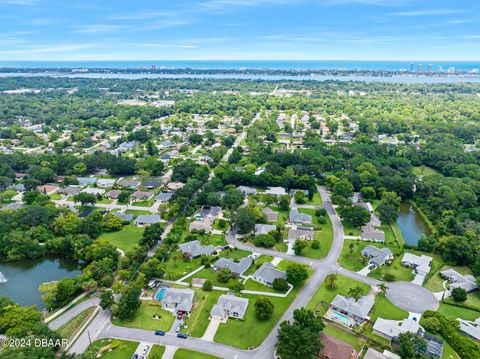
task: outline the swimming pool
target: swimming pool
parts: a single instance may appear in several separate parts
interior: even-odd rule
[[[352,318],[349,317],[336,311],[332,311],[330,314],[331,319],[332,319],[343,324],[348,327],[352,326],[353,322]]]
[[[160,288],[156,294],[155,297],[156,300],[162,300],[164,296],[166,289],[167,288]]]

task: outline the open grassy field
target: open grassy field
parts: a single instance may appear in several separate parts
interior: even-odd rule
[[[112,318],[112,323],[116,325],[125,327],[134,328],[144,329],[149,330],[161,330],[166,331],[170,330],[175,318],[172,313],[162,309],[160,304],[156,301],[143,301],[141,305],[136,314],[135,318],[131,321],[123,321],[118,319]],[[160,316],[160,319],[154,319],[153,316]]]
[[[113,232],[105,232],[100,235],[99,239],[105,239],[111,244],[125,251],[131,250],[133,246],[137,244],[142,237],[144,228],[135,226],[132,224],[128,224],[130,225],[123,226],[121,230]]]
[[[406,281],[408,282],[413,280],[414,276],[412,269],[401,265],[401,259],[403,255],[395,257],[391,264],[386,264],[382,266],[377,268],[368,274],[368,276],[379,280],[385,280],[385,274],[390,274],[395,276],[395,281]]]
[[[177,359],[220,359],[220,357],[190,350],[181,348],[176,351],[174,357],[172,358]]]
[[[441,302],[439,306],[438,311],[447,317],[454,319],[459,318],[467,320],[473,321],[480,317],[480,311],[477,311],[466,308],[461,307],[448,304]]]
[[[193,309],[191,315],[185,320],[186,328],[185,332],[190,335],[196,337],[200,337],[204,334],[207,327],[209,323],[209,315],[213,305],[217,303],[219,296],[223,293],[220,291],[213,291],[207,292],[197,288],[196,292]]]
[[[115,339],[109,339],[107,338],[94,341],[90,346],[99,349],[111,344],[115,347],[110,351],[108,351],[101,355],[96,358],[104,359],[131,359],[135,351],[139,344],[138,342],[132,341],[123,340]]]

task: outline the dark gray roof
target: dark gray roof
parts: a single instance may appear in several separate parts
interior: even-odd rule
[[[112,212],[112,214],[120,218],[124,221],[129,221],[133,220],[134,216],[133,214],[122,213],[118,212]]]
[[[256,278],[260,278],[264,280],[264,281],[268,283],[273,283],[274,279],[281,278],[286,279],[287,276],[285,271],[280,270],[276,269],[274,265],[272,263],[268,262],[263,264],[262,264],[253,275],[252,277]]]
[[[393,256],[393,254],[391,250],[387,248],[378,248],[374,246],[370,245],[367,245],[361,252],[363,256],[366,256],[370,258],[371,263],[376,265],[379,266],[384,265],[387,260]]]
[[[160,215],[156,214],[151,214],[153,215],[142,215],[138,216],[135,220],[135,224],[140,225],[147,225],[156,223],[160,222],[161,218]]]
[[[183,243],[178,245],[179,249],[184,253],[191,255],[193,257],[195,257],[203,255],[208,255],[214,252],[216,248],[212,245],[203,246],[198,240],[194,240],[194,241]]]
[[[219,258],[215,264],[213,265],[217,268],[225,268],[229,269],[234,273],[238,275],[242,275],[250,266],[252,264],[252,260],[250,256],[241,259],[238,263],[233,261],[233,260],[225,258]]]
[[[312,216],[298,211],[296,208],[292,208],[294,209],[291,209],[289,216],[290,221],[296,223],[311,223],[312,221]]]
[[[156,196],[156,200],[166,202],[170,200],[174,193],[175,192],[161,192]]]

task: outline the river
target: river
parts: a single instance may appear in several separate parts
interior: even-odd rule
[[[29,305],[36,304],[39,309],[43,309],[44,305],[38,288],[41,283],[58,280],[67,277],[73,277],[82,272],[75,261],[58,259],[46,257],[34,260],[26,260],[15,262],[0,262],[0,280],[5,278],[6,282],[0,283],[0,296],[7,296],[16,302],[22,305]]]
[[[430,234],[428,227],[421,215],[408,203],[403,202],[400,206],[400,213],[396,223],[399,227],[403,236],[405,243],[411,245],[417,245],[420,238],[424,235]]]

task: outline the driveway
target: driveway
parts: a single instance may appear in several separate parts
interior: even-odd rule
[[[204,340],[211,342],[213,342],[214,337],[216,332],[218,328],[221,323],[221,321],[217,319],[211,319],[209,324],[204,334],[201,339]]]

